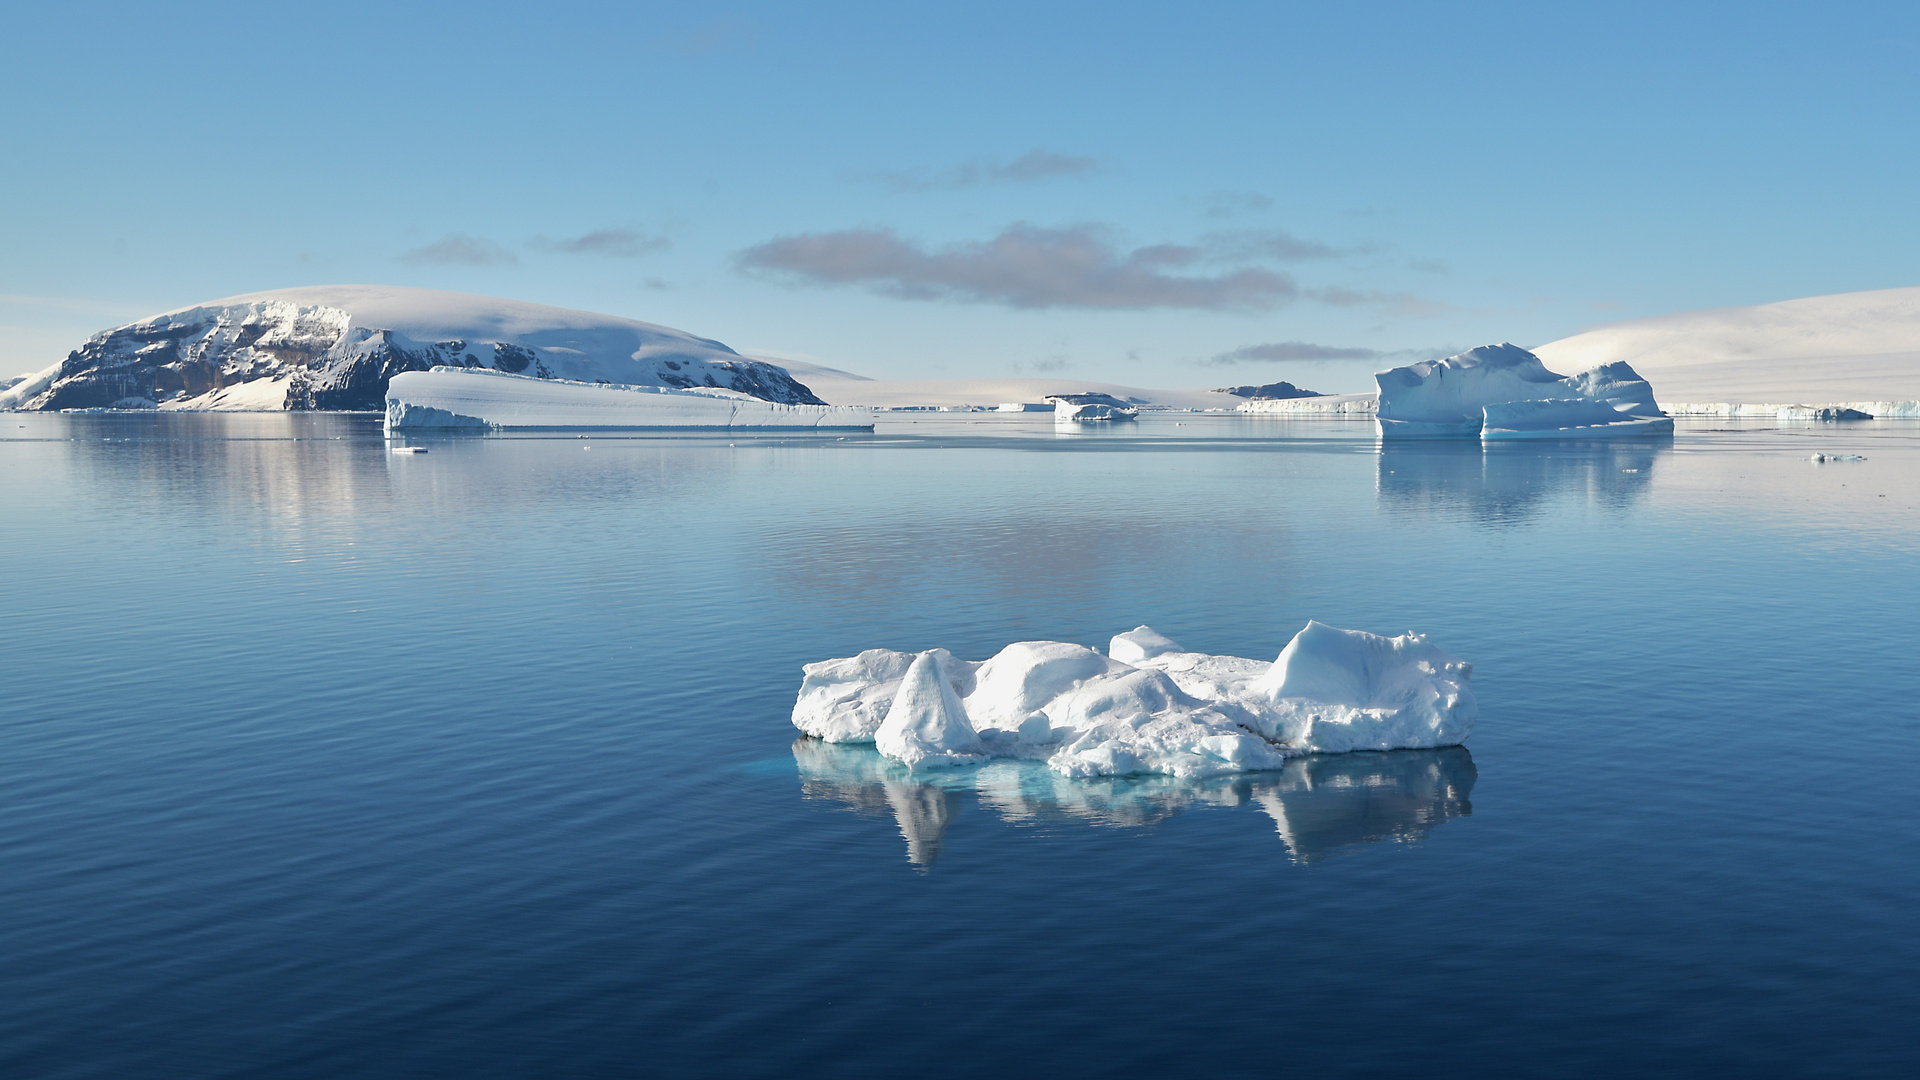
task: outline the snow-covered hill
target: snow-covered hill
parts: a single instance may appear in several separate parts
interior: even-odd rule
[[[1757,306],[1688,312],[1605,325],[1532,350],[1553,370],[1570,372],[1624,360],[1654,387],[1661,402],[1799,402],[1895,401],[1920,399],[1920,286],[1804,298]]]
[[[741,356],[717,341],[630,319],[484,296],[391,286],[345,285],[286,289],[242,295],[174,311],[96,334],[61,363],[0,391],[0,407],[35,410],[99,407],[186,409],[380,409],[392,374],[444,365],[484,368],[540,377],[648,386],[728,388],[784,404],[820,404],[820,399],[779,366]]]

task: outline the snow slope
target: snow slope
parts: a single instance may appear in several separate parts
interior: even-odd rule
[[[0,393],[0,408],[47,409],[90,407],[261,409],[380,409],[393,374],[442,366],[482,368],[538,377],[658,387],[720,387],[787,404],[821,402],[780,367],[740,356],[719,342],[636,320],[491,297],[393,286],[341,285],[286,289],[242,295],[181,309],[97,334],[58,364]]]
[[[1920,400],[1920,286],[1804,298],[1763,305],[1688,312],[1605,325],[1533,349],[1550,368],[1578,370],[1624,360],[1657,389],[1661,403],[1712,402],[1786,403],[1889,402]]]

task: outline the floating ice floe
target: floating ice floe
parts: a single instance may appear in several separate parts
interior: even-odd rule
[[[995,758],[1043,759],[1058,774],[1083,777],[1159,773],[1187,777],[1273,769],[1299,754],[1458,746],[1469,736],[1478,708],[1470,685],[1471,665],[1433,646],[1423,634],[1389,637],[1308,622],[1272,663],[1188,651],[1146,626],[1112,638],[1107,654],[1076,644],[1048,641],[1016,642],[983,662],[962,661],[940,648],[916,654],[882,649],[806,665],[792,720],[802,732],[831,743],[875,743],[881,753],[915,767],[974,765]]]
[[[1840,462],[1855,462],[1867,460],[1862,456],[1853,454],[1837,454],[1815,453],[1807,459],[1815,463]]]
[[[1673,421],[1658,407],[1649,384],[1625,362],[1605,364],[1568,378],[1548,370],[1536,355],[1509,343],[1478,348],[1438,361],[1426,361],[1376,374],[1379,391],[1376,420],[1382,438],[1480,437],[1484,440],[1613,437],[1671,433]]]

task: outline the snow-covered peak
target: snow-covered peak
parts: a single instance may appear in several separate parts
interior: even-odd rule
[[[786,404],[817,404],[820,400],[777,365],[743,357],[717,341],[637,320],[500,298],[396,286],[338,285],[275,290],[237,296],[186,307],[96,334],[59,364],[0,393],[0,408],[50,409],[84,407],[380,409],[389,378],[400,372],[454,366],[589,382],[661,387],[719,387]]]
[[[347,313],[356,327],[394,331],[416,341],[470,340],[499,341],[567,347],[593,357],[626,355],[666,349],[689,356],[697,354],[740,360],[739,354],[722,343],[668,327],[632,319],[491,296],[401,286],[352,284],[301,287],[244,294],[165,313],[154,318],[176,320],[194,313],[249,306],[335,309]]]

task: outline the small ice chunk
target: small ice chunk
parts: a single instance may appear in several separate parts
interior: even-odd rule
[[[916,656],[902,679],[885,718],[874,736],[877,750],[912,767],[982,763],[987,752],[933,650]]]
[[[1122,662],[1136,665],[1145,660],[1165,654],[1183,652],[1182,647],[1144,624],[1131,631],[1114,636],[1109,643],[1108,657]]]
[[[1864,461],[1864,457],[1860,455],[1815,453],[1808,460],[1815,463]]]

